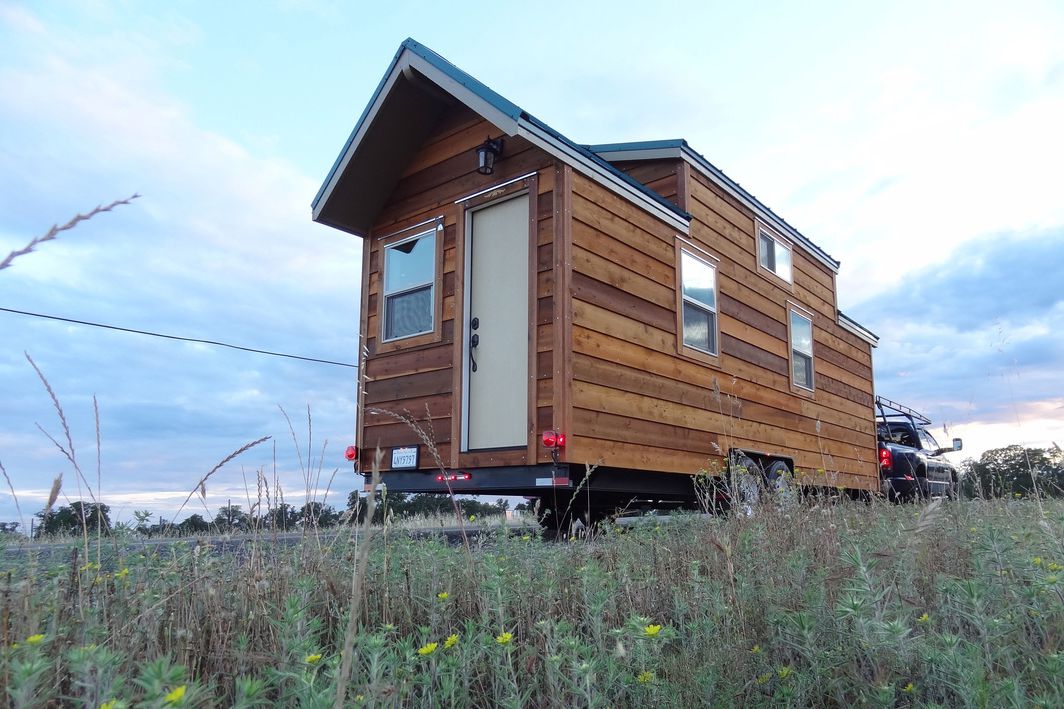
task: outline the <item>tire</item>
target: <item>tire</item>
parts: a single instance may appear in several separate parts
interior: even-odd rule
[[[798,492],[790,469],[784,461],[776,460],[771,462],[764,471],[763,477],[766,490],[780,507],[791,507],[797,500]]]
[[[751,516],[762,501],[762,494],[764,486],[764,472],[759,463],[744,454],[737,454],[732,461],[731,484],[732,489],[731,494],[734,500],[733,508],[747,516]]]

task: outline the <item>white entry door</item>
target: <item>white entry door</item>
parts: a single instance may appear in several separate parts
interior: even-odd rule
[[[464,438],[464,450],[526,446],[528,437],[528,398],[529,200],[526,194],[470,212],[467,232],[467,306],[465,312],[465,368],[466,396]]]

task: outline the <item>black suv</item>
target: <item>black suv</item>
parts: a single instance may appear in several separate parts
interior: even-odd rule
[[[876,421],[879,463],[882,491],[891,501],[908,501],[919,498],[942,497],[953,499],[957,496],[958,470],[951,462],[942,457],[943,453],[962,450],[961,438],[954,438],[950,447],[940,447],[926,427],[931,425],[930,419],[907,407],[882,397],[876,397]]]

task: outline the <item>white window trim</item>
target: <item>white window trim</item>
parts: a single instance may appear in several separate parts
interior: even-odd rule
[[[788,304],[788,334],[790,353],[789,361],[790,369],[789,375],[792,386],[807,392],[815,392],[816,378],[815,358],[814,354],[815,340],[813,336],[814,318],[813,314],[793,303]],[[792,314],[797,315],[809,322],[810,332],[810,352],[804,352],[798,349],[795,343],[794,332],[791,321]],[[794,375],[794,362],[796,353],[809,358],[810,387],[796,382]]]
[[[770,274],[774,277],[792,286],[794,277],[794,247],[793,243],[779,235],[769,227],[760,221],[756,221],[756,250],[757,266],[759,271]],[[784,249],[790,253],[790,267],[787,278],[776,271],[768,268],[762,264],[762,249],[761,238],[762,234],[773,240],[775,249]]]
[[[689,296],[684,292],[683,281],[683,253],[688,255],[712,269],[713,275],[713,286],[714,300],[719,303],[718,274],[719,270],[716,260],[702,256],[690,249],[681,247],[679,263],[680,269],[679,287],[681,307],[680,317],[681,325],[681,331],[679,335],[682,346],[713,357],[719,357],[720,344],[719,339],[719,308],[715,306],[711,307],[707,304]],[[707,350],[689,343],[685,340],[682,327],[684,315],[682,309],[682,303],[690,303],[695,307],[712,314],[713,318],[712,329],[712,336],[716,351]]]
[[[438,247],[434,240],[440,237],[438,227],[435,226],[383,246],[383,261],[381,271],[381,343],[388,343],[432,333],[436,330],[436,309],[435,305],[437,273],[436,252]],[[428,281],[390,292],[386,289],[387,273],[387,262],[389,250],[410,242],[429,236],[433,236],[433,271],[432,278]],[[428,329],[391,338],[387,338],[388,308],[389,298],[422,289],[427,285],[429,286],[430,301],[430,320]]]

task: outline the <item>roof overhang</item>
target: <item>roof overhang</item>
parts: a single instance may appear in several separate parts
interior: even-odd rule
[[[878,346],[879,337],[869,330],[844,314],[838,310],[838,324],[844,329],[850,332],[868,343],[873,347]]]
[[[838,273],[840,262],[832,257],[767,207],[704,157],[690,148],[686,141],[681,139],[592,145],[587,148],[609,162],[666,159],[682,159],[747,207],[760,219],[779,231],[801,246],[806,252],[833,272]]]
[[[460,102],[509,136],[519,136],[580,173],[629,200],[684,234],[688,234],[690,216],[584,147],[570,141],[420,43],[407,38],[398,51],[312,203],[313,220],[358,235],[366,235],[409,161],[427,138],[443,111]]]

